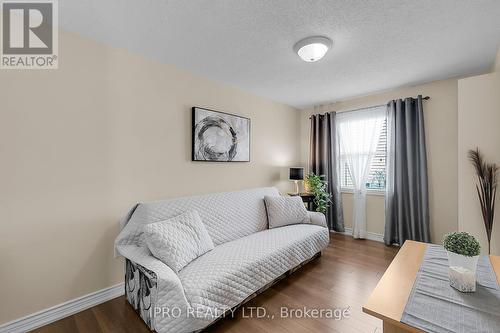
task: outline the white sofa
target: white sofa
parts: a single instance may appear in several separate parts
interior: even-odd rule
[[[249,190],[180,198],[136,205],[122,222],[122,230],[114,243],[116,254],[126,258],[126,268],[125,287],[128,300],[151,330],[159,332],[189,332],[201,330],[209,325],[229,309],[236,307],[265,289],[278,279],[295,268],[319,255],[329,242],[329,235],[324,214],[309,211],[311,223],[269,229],[264,197],[280,195],[276,188],[260,188]],[[190,263],[177,273],[152,255],[141,239],[143,225],[171,218],[189,210],[197,210],[216,247]]]

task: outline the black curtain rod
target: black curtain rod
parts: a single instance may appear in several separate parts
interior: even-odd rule
[[[342,111],[339,113],[347,112],[351,112],[358,111],[364,109],[376,107],[386,106],[387,104],[387,103],[385,104],[377,105],[365,107],[351,110]],[[429,100],[431,99],[430,96],[426,96],[421,98],[424,100]],[[413,99],[417,99],[419,97],[417,97]],[[311,118],[310,116],[309,119]]]

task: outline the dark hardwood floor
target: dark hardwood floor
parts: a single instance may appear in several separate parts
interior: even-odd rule
[[[382,332],[382,322],[362,312],[361,308],[397,252],[397,248],[387,247],[381,243],[364,240],[355,240],[348,236],[332,234],[330,245],[324,252],[322,256],[303,267],[289,277],[281,281],[246,304],[235,313],[235,317],[220,320],[203,332],[211,332],[335,332],[341,333],[348,332]],[[33,331],[38,333],[63,332],[151,332],[122,296]],[[350,317],[339,320],[324,318],[319,319],[303,318],[286,319],[280,318],[281,307],[296,309],[310,308],[327,309],[340,309],[349,308]],[[276,318],[247,318],[252,307],[263,307],[270,317],[273,313]]]

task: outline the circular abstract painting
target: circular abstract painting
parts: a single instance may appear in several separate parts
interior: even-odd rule
[[[198,108],[193,108],[193,160],[198,161],[249,161],[249,148],[250,144],[249,139],[250,120],[246,118],[215,111]]]

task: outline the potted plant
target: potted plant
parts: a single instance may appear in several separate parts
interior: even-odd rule
[[[329,205],[331,202],[331,194],[327,192],[327,186],[326,181],[322,179],[322,177],[313,173],[309,173],[306,177],[306,187],[314,196],[314,204],[316,208],[316,211],[325,214]]]
[[[444,236],[443,244],[448,256],[450,285],[454,288],[462,292],[475,292],[476,288],[476,272],[477,264],[480,252],[480,244],[473,236],[465,232],[454,232]]]
[[[497,186],[497,176],[498,168],[495,163],[489,163],[485,162],[482,155],[476,147],[476,150],[469,150],[469,158],[475,169],[478,181],[476,188],[480,203],[483,220],[485,226],[488,243],[488,254],[491,254],[491,239],[494,217]]]

